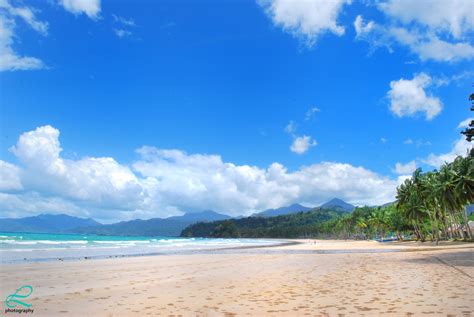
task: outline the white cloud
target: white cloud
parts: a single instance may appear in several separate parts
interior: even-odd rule
[[[355,20],[354,23],[354,27],[356,31],[356,37],[362,37],[366,34],[371,32],[374,28],[375,27],[375,23],[374,21],[370,21],[366,23],[364,23],[363,17],[360,15],[358,15]]]
[[[66,10],[76,15],[85,14],[90,18],[94,19],[98,19],[101,9],[101,0],[59,0],[59,4],[63,6],[65,10]]]
[[[15,7],[10,4],[8,0],[0,0],[0,9],[2,9],[9,13],[13,17],[19,17],[32,28],[39,33],[43,35],[47,35],[48,31],[48,24],[45,22],[39,21],[36,17],[33,9],[29,7]]]
[[[409,44],[411,50],[419,55],[421,60],[429,60],[429,59],[442,62],[452,62],[464,59],[472,59],[474,56],[474,48],[471,44],[467,43],[452,43],[445,41],[441,40],[436,37],[431,37],[423,41],[418,40]]]
[[[380,137],[380,142],[384,144],[385,144],[389,141],[385,138],[383,136],[381,139]]]
[[[459,123],[458,127],[456,128],[460,129],[463,129],[469,127],[469,125],[474,119],[474,118],[468,118]]]
[[[416,170],[417,166],[415,161],[411,161],[405,164],[404,164],[397,162],[393,171],[394,172],[397,174],[402,175],[410,174],[414,172]]]
[[[132,32],[124,29],[114,29],[114,33],[120,38],[127,37],[132,35]]]
[[[296,130],[296,125],[294,121],[290,121],[286,126],[284,130],[285,130],[285,132],[289,134],[293,134]]]
[[[320,109],[316,107],[313,107],[309,109],[306,113],[305,117],[305,121],[308,121],[312,119],[317,112],[320,112]]]
[[[120,38],[130,37],[134,34],[131,30],[131,29],[136,26],[135,21],[134,20],[130,18],[126,18],[112,14],[116,27],[113,28],[114,33]]]
[[[317,142],[312,137],[304,135],[305,136],[295,137],[291,146],[290,145],[290,150],[295,153],[299,154],[303,154],[308,151],[310,147],[313,147],[317,145]]]
[[[431,120],[432,119],[441,112],[443,105],[439,98],[427,94],[426,89],[433,85],[433,81],[431,77],[424,73],[420,73],[415,75],[413,79],[410,80],[401,78],[400,80],[391,82],[390,85],[391,89],[387,94],[390,101],[390,109],[397,117],[413,116],[419,113],[424,113],[427,120]]]
[[[19,175],[19,168],[16,166],[7,162],[0,160],[0,191],[12,191],[19,190],[23,189]]]
[[[464,156],[472,149],[472,144],[466,141],[465,136],[461,135],[459,139],[454,143],[451,150],[447,153],[435,154],[431,153],[426,159],[422,160],[425,164],[438,168],[445,163],[449,163],[453,161],[458,156]]]
[[[18,193],[13,194],[0,192],[0,210],[3,217],[14,218],[35,215],[43,213],[65,213],[72,215],[83,217],[91,217],[91,213],[86,209],[79,207],[73,203],[58,197],[46,197],[41,195],[36,192]]]
[[[126,18],[113,14],[112,15],[112,16],[115,22],[119,23],[125,25],[123,26],[135,27],[136,25],[134,20],[130,18]]]
[[[453,161],[458,156],[465,156],[472,148],[472,144],[466,140],[464,135],[460,135],[459,139],[455,142],[454,142],[450,151],[446,153],[436,154],[431,153],[428,157],[422,160],[422,162],[431,166],[438,168],[445,163],[449,163]],[[462,129],[470,122],[471,118],[467,118],[469,119],[464,120],[458,124],[458,129]]]
[[[378,7],[388,16],[399,21],[404,24],[416,23],[426,27],[432,32],[441,33],[448,33],[456,38],[461,38],[474,29],[474,3],[470,0],[452,0],[448,1],[442,0],[430,0],[429,2],[419,1],[393,0],[379,3]]]
[[[430,146],[432,145],[430,141],[426,141],[422,139],[417,139],[415,142],[414,140],[409,138],[404,141],[403,144],[408,145],[412,145],[414,144],[418,148],[425,146]]]
[[[381,47],[385,47],[391,52],[395,43],[408,47],[410,51],[418,56],[422,61],[431,60],[442,62],[455,62],[464,59],[468,60],[474,58],[474,48],[471,34],[474,28],[474,3],[469,0],[457,0],[451,1],[435,0],[427,2],[421,1],[390,0],[378,3],[377,7],[387,16],[387,22],[384,26],[371,21],[364,23],[362,16],[358,16],[354,23],[357,39],[367,41],[371,46],[372,50]]]
[[[20,173],[23,185],[34,191],[58,195],[63,198],[80,201],[84,204],[107,206],[111,208],[121,209],[140,208],[146,194],[143,188],[131,170],[127,167],[119,164],[113,158],[101,157],[97,158],[89,157],[78,160],[68,160],[60,157],[61,148],[59,141],[59,131],[51,126],[44,126],[21,135],[17,143],[11,150],[24,166]]]
[[[262,7],[267,15],[272,19],[274,25],[279,27],[298,38],[303,39],[307,46],[312,47],[316,42],[319,36],[329,32],[339,36],[343,35],[345,31],[344,27],[338,24],[337,20],[345,4],[350,4],[351,0],[301,0],[297,1],[291,0],[259,0],[258,2]]]
[[[44,68],[45,66],[43,62],[38,58],[19,55],[13,48],[14,40],[18,37],[15,33],[16,21],[19,18],[40,34],[46,36],[48,32],[48,23],[40,21],[36,18],[34,10],[28,7],[16,7],[11,5],[9,1],[5,0],[0,0],[0,71],[32,70]]]
[[[325,162],[304,167],[291,173],[282,165],[278,163],[273,163],[266,169],[245,165],[239,165],[223,162],[220,156],[196,154],[190,155],[178,150],[164,150],[151,147],[143,147],[137,151],[142,157],[133,165],[134,169],[144,177],[155,180],[152,193],[160,193],[159,197],[168,204],[181,204],[180,208],[208,208],[229,212],[235,215],[251,210],[258,210],[285,205],[295,201],[306,202],[311,206],[330,197],[338,196],[353,202],[366,200],[365,196],[370,192],[371,201],[384,201],[394,193],[395,187],[395,182],[360,167],[354,167],[348,164]],[[376,191],[379,185],[382,192]]]
[[[1,188],[0,197],[0,213],[10,216],[24,216],[45,212],[63,212],[79,216],[88,216],[107,221],[128,219],[136,217],[148,218],[175,215],[187,210],[200,210],[211,209],[233,215],[248,214],[259,210],[278,207],[298,202],[314,206],[332,197],[338,197],[353,203],[378,204],[393,200],[397,181],[384,177],[364,168],[336,162],[324,162],[303,167],[291,172],[279,163],[273,163],[267,168],[224,162],[219,155],[189,154],[179,150],[165,150],[152,147],[143,147],[137,150],[139,157],[131,167],[119,163],[111,157],[87,157],[73,160],[62,158],[58,130],[50,126],[43,126],[21,135],[17,143],[11,150],[20,161],[18,166],[5,162],[0,163]]]

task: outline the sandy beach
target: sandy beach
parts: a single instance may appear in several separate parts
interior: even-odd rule
[[[29,316],[231,316],[371,316],[375,315],[408,316],[474,316],[474,245],[461,243],[433,246],[429,243],[381,243],[365,241],[331,241],[299,240],[300,244],[265,248],[220,251],[198,254],[151,256],[93,260],[55,261],[39,263],[2,264],[0,274],[2,299],[25,283],[34,287],[34,291],[29,300],[35,312]]]

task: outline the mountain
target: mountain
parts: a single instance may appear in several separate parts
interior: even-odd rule
[[[255,216],[237,219],[233,219],[203,223],[197,223],[189,226],[184,229],[181,234],[182,237],[204,237],[227,238],[294,238],[312,236],[317,236],[322,232],[330,231],[323,226],[328,226],[327,222],[336,218],[346,213],[346,212],[340,209],[334,210],[315,208],[309,211],[270,217]]]
[[[252,216],[259,217],[271,217],[283,215],[292,214],[300,212],[305,212],[310,210],[313,208],[306,207],[299,204],[294,204],[286,207],[282,207],[275,209],[269,209],[252,215]]]
[[[42,214],[37,216],[21,218],[6,218],[0,219],[0,231],[11,232],[20,232],[43,233],[56,233],[67,232],[79,227],[85,227],[83,226],[91,227],[100,226],[101,224],[90,218],[87,219],[75,217],[63,214],[56,215],[48,214]]]
[[[155,218],[147,220],[134,220],[99,226],[77,228],[72,232],[81,233],[105,235],[130,236],[179,236],[182,230],[188,226],[200,222],[223,220],[230,219],[229,216],[217,213],[213,211],[202,211],[204,212],[192,213],[188,213],[182,216],[177,216],[166,218]]]
[[[396,204],[396,201],[391,201],[393,202],[388,202],[384,204],[380,205],[380,207],[385,208],[383,207],[388,207],[393,205]]]
[[[347,203],[340,199],[336,198],[334,198],[320,206],[319,208],[322,209],[328,209],[339,210],[347,212],[352,212],[355,208],[355,206]]]
[[[221,214],[211,210],[207,210],[201,212],[187,213],[181,216],[177,216],[166,218],[164,219],[183,221],[190,222],[211,221],[223,220],[231,218],[232,217],[226,216],[228,215]]]

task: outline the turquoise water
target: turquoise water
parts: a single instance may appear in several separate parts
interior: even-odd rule
[[[196,238],[117,236],[102,236],[86,234],[49,234],[27,233],[12,233],[0,232],[0,262],[6,263],[24,261],[42,261],[60,259],[96,258],[105,257],[147,255],[152,254],[169,254],[234,247],[249,246],[270,245],[278,243],[272,240],[250,239],[214,239]]]

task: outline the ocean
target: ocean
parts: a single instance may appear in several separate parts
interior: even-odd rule
[[[227,248],[259,246],[267,246],[281,243],[279,241],[259,239],[220,239],[165,237],[115,236],[103,236],[87,234],[57,234],[35,233],[14,233],[0,232],[0,263],[12,263],[30,261],[37,262],[41,261],[58,260],[88,259],[113,257],[187,253],[209,251]]]

